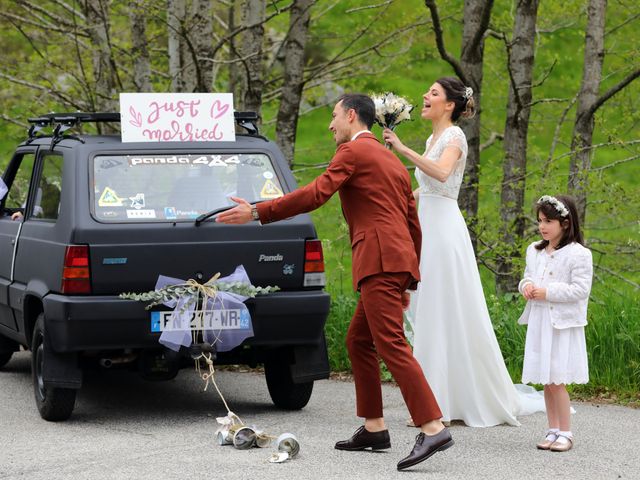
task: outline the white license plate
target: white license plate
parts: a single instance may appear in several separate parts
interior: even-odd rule
[[[192,313],[188,330],[217,330],[246,329],[250,327],[250,318],[247,310],[233,309],[203,311],[197,310]],[[154,332],[185,330],[179,325],[174,325],[172,318],[173,311],[155,311],[151,313],[151,331]]]

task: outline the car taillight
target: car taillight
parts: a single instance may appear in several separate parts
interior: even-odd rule
[[[86,245],[70,245],[66,247],[63,270],[61,292],[65,294],[74,294],[91,293],[89,257],[89,247]]]
[[[304,286],[307,287],[322,287],[326,284],[322,244],[320,240],[307,240],[305,243]]]

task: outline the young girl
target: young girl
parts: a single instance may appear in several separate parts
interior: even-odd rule
[[[544,384],[544,393],[549,429],[544,440],[536,445],[538,449],[560,452],[570,450],[573,445],[573,436],[570,426],[570,401],[565,385],[569,383],[585,384],[588,380],[588,367],[584,327],[587,323],[587,307],[592,279],[592,253],[584,247],[576,208],[572,198],[559,195],[555,197],[545,195],[537,201],[536,210],[542,241],[532,243],[527,249],[525,274],[519,285],[519,291],[528,301],[519,323],[528,324],[522,382]]]

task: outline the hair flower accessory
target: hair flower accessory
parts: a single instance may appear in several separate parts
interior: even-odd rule
[[[562,217],[566,217],[569,215],[569,211],[565,205],[559,200],[555,197],[547,195],[542,195],[537,202],[537,204],[547,203],[551,204]]]
[[[473,95],[473,89],[470,87],[465,87],[464,99],[469,100]]]

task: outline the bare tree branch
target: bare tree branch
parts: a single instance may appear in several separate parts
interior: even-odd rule
[[[58,98],[67,104],[75,108],[81,109],[79,104],[75,102],[69,97],[57,90],[50,88],[44,87],[41,85],[26,81],[4,73],[0,71],[0,78],[3,78],[13,83],[24,86],[43,92],[50,94],[53,96]]]
[[[572,100],[565,98],[542,98],[529,103],[529,104],[525,105],[526,108],[530,108],[538,104],[547,103],[560,103],[569,102]]]
[[[493,0],[488,0],[484,6],[480,23],[478,28],[473,38],[469,44],[465,46],[465,51],[461,52],[463,56],[466,50],[473,51],[477,49],[484,38],[486,32],[488,28],[492,9],[493,5]]]
[[[68,29],[60,28],[52,24],[35,22],[36,21],[10,13],[4,12],[0,12],[0,16],[10,20],[14,26],[16,21],[21,24],[27,24],[45,31],[46,32],[55,32],[64,34],[70,37],[70,33]],[[84,34],[82,35],[88,38],[88,35]]]
[[[437,6],[435,0],[425,0],[425,4],[431,13],[433,28],[436,38],[436,45],[441,57],[450,64],[459,78],[468,86],[470,83],[458,60],[449,54],[444,43],[444,36]]]
[[[561,127],[565,120],[570,110],[578,99],[578,94],[576,94],[563,111],[560,117],[555,129],[553,138],[548,157],[542,169],[543,174],[543,178],[547,178],[548,174],[549,167],[552,161],[555,150],[560,134]]]
[[[364,10],[380,8],[381,7],[387,6],[392,3],[393,3],[394,0],[387,0],[387,1],[380,4],[370,5],[359,7],[349,9],[344,12],[348,14]]]
[[[634,21],[640,17],[640,12],[639,12],[617,25],[613,27],[609,30],[605,32],[605,36],[609,35],[613,33],[617,30]]]
[[[637,283],[613,271],[608,268],[601,265],[594,265],[596,269],[602,270],[603,271],[609,275],[622,281],[632,286],[636,289],[640,289],[640,284]]]
[[[598,98],[594,104],[591,107],[587,113],[588,116],[593,116],[598,109],[607,101],[623,89],[637,78],[640,77],[640,66],[617,84],[612,87],[606,92]]]
[[[551,66],[547,70],[543,76],[542,79],[532,85],[532,89],[533,88],[543,85],[543,84],[550,75],[552,72],[557,63],[557,59],[554,58],[554,60]]]
[[[68,27],[73,27],[73,23],[69,22],[68,20],[53,13],[50,9],[44,8],[39,5],[29,1],[23,0],[16,0],[16,3],[20,6],[25,9],[27,13],[30,17],[33,16],[53,26],[54,25],[47,21],[44,17],[35,15],[34,12],[38,12],[46,17],[48,17],[55,22],[60,25]]]
[[[640,158],[640,154],[638,154],[627,158],[618,160],[606,165],[599,167],[590,169],[590,172],[596,172],[605,170],[616,166],[621,164],[630,162]]]
[[[489,138],[486,142],[482,143],[479,148],[481,152],[487,149],[491,146],[497,141],[502,141],[504,138],[504,134],[496,132],[492,132]]]
[[[8,122],[19,126],[25,128],[29,128],[29,125],[25,123],[10,117],[3,113],[1,115],[0,113],[0,118]]]

